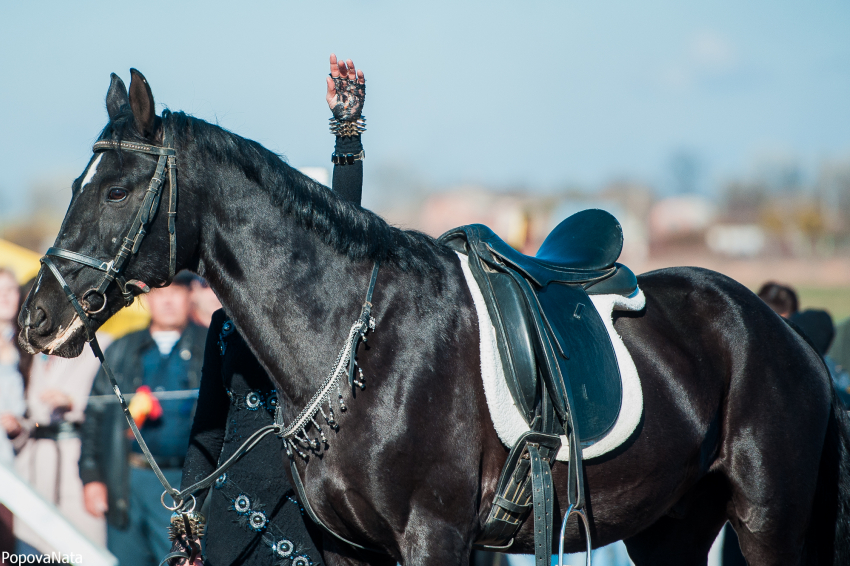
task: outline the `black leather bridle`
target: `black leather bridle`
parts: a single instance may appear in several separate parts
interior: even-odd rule
[[[129,287],[135,287],[145,293],[148,289],[146,284],[136,280],[126,281],[122,274],[129,257],[137,253],[146,234],[149,225],[158,210],[163,190],[163,184],[166,167],[168,168],[169,186],[168,226],[170,245],[169,275],[166,284],[170,282],[176,272],[176,228],[177,174],[176,151],[170,147],[170,135],[165,132],[162,147],[133,142],[110,140],[99,140],[92,146],[95,153],[115,149],[158,156],[157,166],[141,204],[113,260],[105,261],[62,248],[50,247],[40,261],[49,268],[60,284],[86,327],[91,323],[88,315],[99,313],[107,307],[106,291],[113,280],[118,286],[128,307],[132,303],[135,295]],[[103,276],[99,284],[86,292],[81,298],[86,302],[86,297],[93,294],[100,295],[104,302],[95,312],[83,306],[72,292],[53,261],[53,257],[69,260],[103,272]]]
[[[166,285],[172,280],[176,270],[176,226],[177,176],[176,151],[170,147],[171,138],[166,130],[163,137],[163,147],[134,142],[111,140],[98,140],[93,147],[93,151],[121,150],[158,156],[157,166],[141,204],[118,251],[112,260],[105,261],[72,251],[59,248],[51,247],[40,261],[48,267],[59,283],[68,300],[75,310],[86,332],[86,339],[95,355],[99,359],[125,414],[126,419],[144,454],[160,481],[176,503],[175,509],[183,505],[185,496],[171,486],[157,465],[132,417],[112,371],[97,340],[90,315],[100,313],[106,306],[106,290],[113,281],[118,285],[128,306],[133,302],[135,295],[128,287],[136,287],[143,292],[150,290],[144,282],[134,280],[126,281],[122,274],[130,257],[138,252],[149,225],[158,210],[163,190],[164,177],[167,165],[169,181],[168,229],[170,238],[170,253],[169,274]],[[103,277],[98,285],[84,293],[83,300],[92,293],[102,295],[103,303],[95,312],[87,309],[74,293],[58,269],[52,258],[66,259],[103,272]]]

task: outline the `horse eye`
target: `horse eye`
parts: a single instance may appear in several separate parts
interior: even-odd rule
[[[127,196],[129,192],[124,189],[115,187],[110,189],[107,196],[108,200],[114,202],[118,202],[123,201]]]

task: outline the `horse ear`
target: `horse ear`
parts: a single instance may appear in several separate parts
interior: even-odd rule
[[[106,98],[106,106],[109,119],[114,120],[120,114],[123,107],[129,104],[129,99],[126,87],[121,79],[115,73],[111,73],[111,83]]]
[[[137,69],[131,69],[131,83],[129,91],[129,101],[135,120],[135,124],[139,133],[146,138],[153,136],[156,123],[155,105],[154,100],[149,84],[143,75]]]

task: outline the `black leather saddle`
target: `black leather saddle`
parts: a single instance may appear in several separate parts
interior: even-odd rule
[[[603,210],[586,210],[568,217],[550,233],[534,258],[517,252],[484,225],[470,225],[453,229],[439,238],[441,242],[468,256],[470,269],[482,293],[496,333],[498,349],[508,385],[516,405],[531,430],[523,442],[534,445],[547,463],[552,461],[560,443],[559,436],[565,434],[571,439],[571,475],[576,474],[569,498],[583,504],[583,486],[579,446],[587,446],[602,438],[616,422],[621,405],[622,385],[613,346],[600,316],[588,296],[595,294],[632,295],[637,289],[637,278],[628,268],[616,262],[623,247],[622,229],[617,219]],[[519,482],[517,465],[530,457],[524,447],[516,445],[502,474],[493,511],[479,543],[492,548],[509,544],[509,538],[531,506],[531,490],[521,487],[531,482]]]
[[[562,390],[557,380],[569,383],[575,397],[572,409],[577,413],[581,443],[586,446],[601,438],[613,425],[619,413],[622,390],[618,366],[611,342],[600,317],[589,298],[590,294],[618,294],[629,296],[637,290],[636,276],[626,267],[617,263],[623,244],[622,230],[617,220],[607,212],[593,209],[580,212],[562,221],[544,241],[535,257],[526,256],[515,250],[484,225],[462,226],[441,236],[440,241],[469,256],[470,268],[483,294],[495,329],[502,363],[514,401],[532,430],[545,430],[536,426],[538,420],[551,420],[552,415],[542,403],[542,384],[551,380],[554,392]],[[563,408],[566,400],[555,398],[556,410],[558,402]]]

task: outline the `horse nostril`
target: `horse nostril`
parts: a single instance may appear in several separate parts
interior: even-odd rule
[[[31,329],[37,330],[41,329],[48,324],[48,317],[45,311],[41,307],[36,307],[35,309],[29,325]]]

